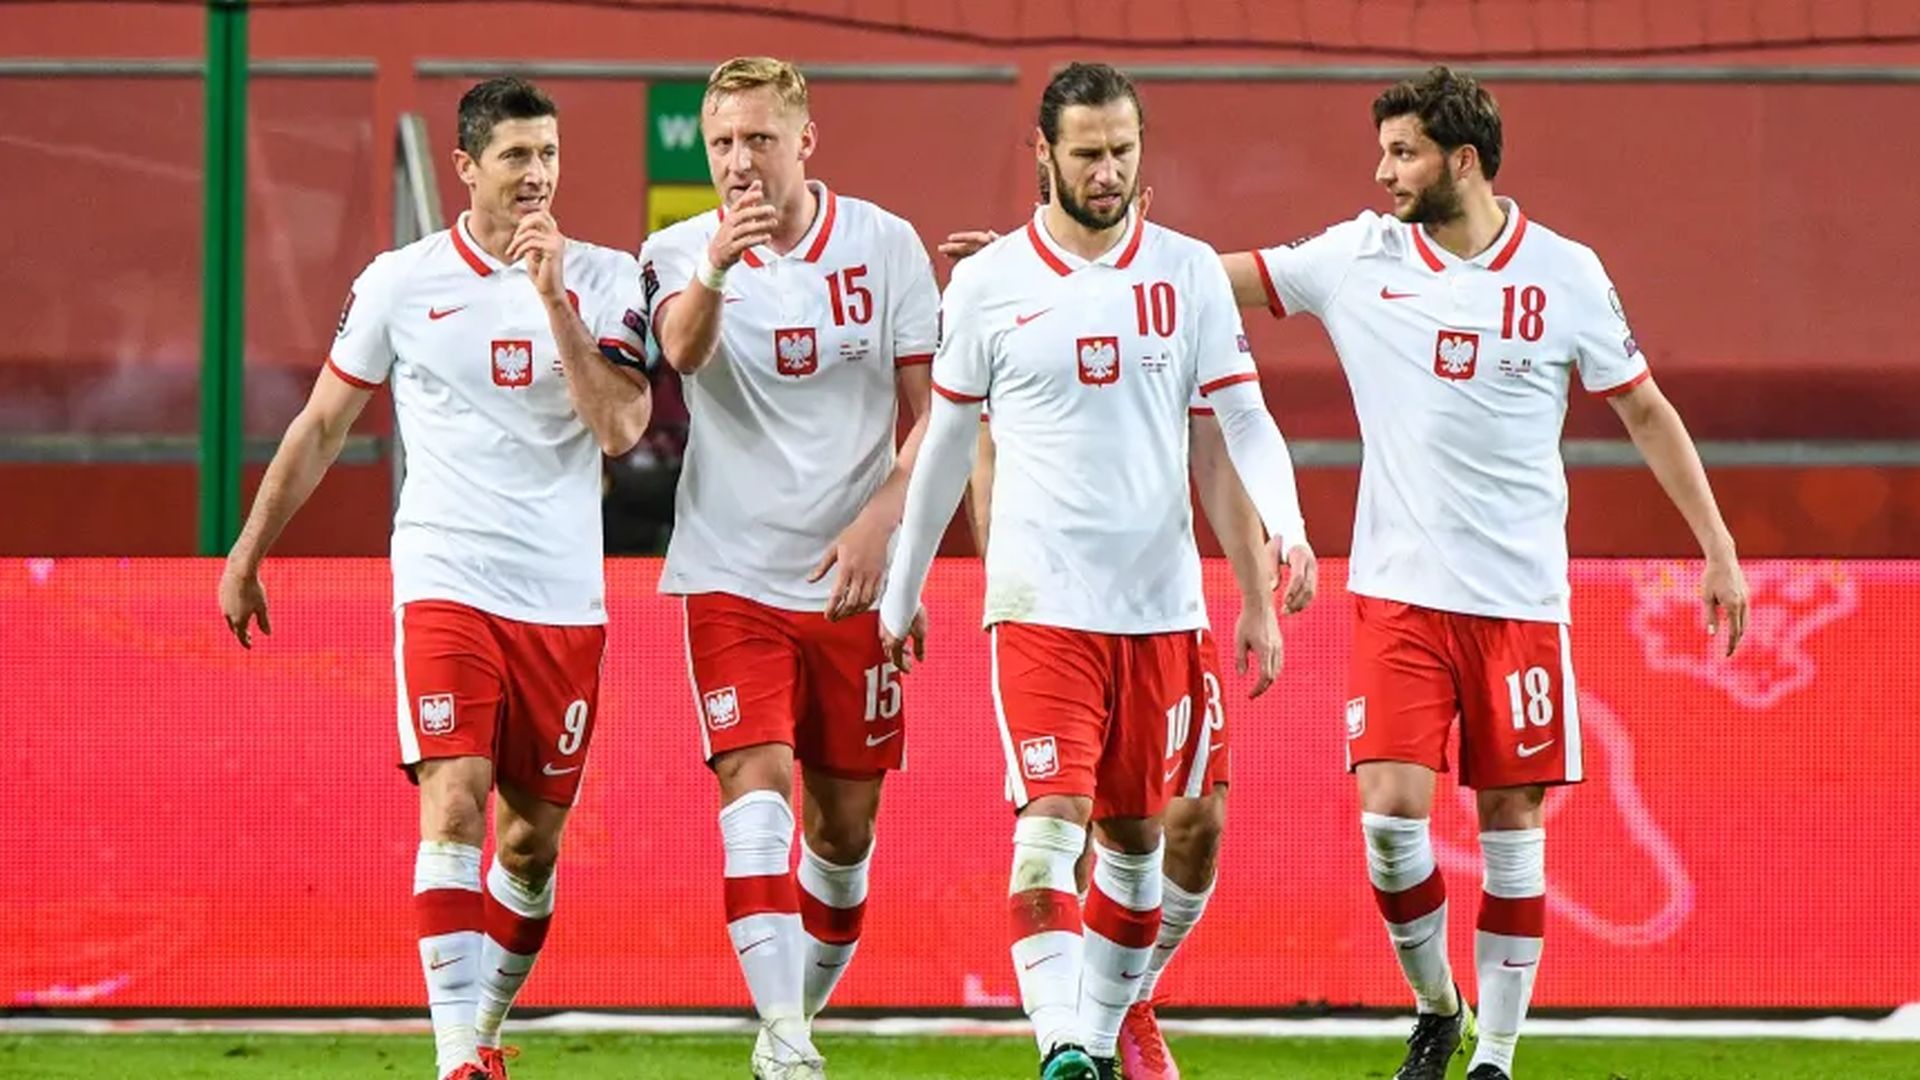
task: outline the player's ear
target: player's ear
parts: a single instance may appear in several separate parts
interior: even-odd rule
[[[471,185],[473,181],[471,173],[477,169],[477,163],[463,148],[455,147],[451,154],[452,163],[456,174],[462,182]]]
[[[803,162],[809,159],[817,149],[818,143],[817,125],[810,119],[806,119],[801,127],[799,135],[799,149],[798,154],[799,160]]]
[[[1469,143],[1456,148],[1449,156],[1452,160],[1456,179],[1464,178],[1471,172],[1477,171],[1480,163],[1478,150],[1475,146]]]

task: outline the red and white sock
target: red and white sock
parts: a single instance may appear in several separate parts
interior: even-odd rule
[[[1078,1017],[1083,951],[1081,907],[1076,891],[1074,866],[1086,843],[1086,829],[1070,821],[1034,815],[1016,821],[1009,902],[1012,939],[1011,954],[1025,1012],[1031,1021],[1041,1055],[1064,1043],[1084,1044]]]
[[[805,950],[799,903],[790,864],[795,821],[786,797],[772,791],[754,791],[738,798],[720,811],[719,822],[724,848],[725,902],[728,932],[756,1009],[763,1021],[785,1025],[802,1021],[802,966]]]
[[[479,993],[479,977],[483,939],[484,905],[480,880],[481,849],[453,842],[422,841],[416,855],[414,899],[418,929],[418,945],[435,1037],[438,1074],[444,1078],[465,1064],[478,1064],[475,1024]]]
[[[806,943],[803,1010],[809,1020],[823,1009],[856,951],[863,921],[872,848],[855,864],[842,866],[821,858],[801,840],[801,858],[795,875]]]
[[[1092,876],[1093,886],[1085,911],[1085,955],[1078,1009],[1088,1052],[1097,1057],[1114,1057],[1120,1025],[1140,990],[1162,922],[1163,843],[1148,853],[1124,853],[1095,844],[1097,854]]]
[[[1475,937],[1475,960],[1478,978],[1480,1039],[1469,1068],[1490,1062],[1511,1076],[1515,1046],[1530,1002],[1542,953],[1546,910],[1544,829],[1486,831],[1479,834],[1484,865],[1483,892]]]
[[[1363,812],[1362,820],[1367,846],[1368,869],[1376,900],[1420,1013],[1453,1014],[1459,1007],[1447,951],[1447,908],[1445,884],[1435,861],[1427,821]]]
[[[1158,982],[1180,946],[1201,919],[1213,891],[1212,885],[1198,893],[1188,891],[1170,878],[1164,878],[1162,884],[1162,918],[1146,974],[1141,980],[1137,1001],[1152,1001]]]
[[[540,888],[509,873],[496,858],[487,875],[485,905],[485,932],[480,965],[480,996],[475,1025],[478,1044],[485,1047],[498,1047],[502,1023],[529,974],[546,937],[554,905],[554,878],[550,876]]]

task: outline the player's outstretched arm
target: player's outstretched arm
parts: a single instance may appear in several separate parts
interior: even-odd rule
[[[566,239],[550,214],[536,213],[520,220],[507,252],[509,263],[526,258],[531,278],[544,303],[566,377],[568,394],[575,410],[606,455],[618,457],[630,451],[642,438],[651,419],[650,386],[642,372],[614,365],[605,358],[567,293],[565,278]]]
[[[679,294],[659,309],[655,330],[665,361],[682,376],[696,372],[710,360],[719,341],[725,277],[750,248],[770,240],[779,222],[776,208],[765,203],[761,186],[756,180],[722,218],[705,255],[704,262]]]
[[[1680,415],[1650,377],[1632,388],[1608,399],[1669,498],[1682,514],[1700,545],[1706,564],[1701,587],[1707,633],[1718,634],[1722,610],[1726,616],[1728,656],[1733,653],[1745,631],[1748,611],[1747,587],[1737,559],[1734,541],[1721,515],[1698,453]]]
[[[1248,697],[1257,697],[1266,691],[1280,672],[1284,654],[1273,597],[1276,582],[1274,562],[1266,556],[1266,537],[1256,508],[1233,470],[1217,419],[1211,415],[1196,415],[1190,418],[1190,461],[1194,482],[1203,510],[1235,574],[1241,602],[1233,649],[1237,671],[1246,674],[1250,655],[1257,670],[1257,678]]]
[[[959,503],[971,471],[981,409],[980,401],[958,402],[942,397],[934,399],[918,462],[909,480],[900,541],[881,601],[880,630],[889,658],[904,672],[924,653],[924,615],[920,609],[920,597],[941,539]],[[907,655],[907,640],[914,641],[913,657]]]
[[[372,390],[351,385],[328,367],[322,369],[308,402],[288,427],[265,474],[240,535],[229,552],[219,587],[219,600],[226,622],[243,647],[251,647],[250,623],[257,618],[263,633],[272,634],[258,569],[268,550],[317,486],[341,450],[353,424],[372,395]]]
[[[1289,615],[1307,607],[1317,591],[1317,561],[1308,543],[1289,452],[1254,380],[1216,389],[1207,399],[1215,411],[1233,470],[1256,507],[1270,537],[1269,562],[1284,560],[1290,571],[1282,610]]]
[[[1253,251],[1223,253],[1220,258],[1229,280],[1236,306],[1240,308],[1264,308],[1269,306],[1268,296],[1261,278],[1257,261],[1258,257]]]

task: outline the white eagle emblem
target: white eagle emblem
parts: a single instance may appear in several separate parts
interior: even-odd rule
[[[455,729],[455,716],[453,694],[421,695],[418,704],[419,725],[423,734],[434,736],[450,734]]]
[[[1116,382],[1119,377],[1119,343],[1117,337],[1105,336],[1078,339],[1076,346],[1079,378],[1082,383],[1090,385],[1104,385]]]
[[[1060,769],[1056,743],[1053,735],[1026,740],[1020,744],[1022,770],[1029,779],[1043,779],[1056,775]]]
[[[776,369],[783,375],[801,376],[813,373],[818,368],[816,334],[810,327],[777,331],[775,335]]]
[[[715,730],[725,729],[737,723],[739,719],[739,712],[736,688],[729,686],[708,692],[704,696],[704,704],[709,726]]]
[[[1433,372],[1440,377],[1453,380],[1467,380],[1473,378],[1475,372],[1479,335],[1473,332],[1442,330],[1437,333]]]
[[[532,342],[524,340],[506,340],[492,342],[492,361],[494,382],[498,385],[508,387],[528,386],[532,380]]]

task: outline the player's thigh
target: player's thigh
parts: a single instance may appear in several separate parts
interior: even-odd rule
[[[992,689],[1003,749],[1007,759],[1008,794],[1017,811],[1040,799],[1056,796],[1090,799],[1095,795],[1096,771],[1108,733],[1109,705],[1114,676],[1114,648],[1111,636],[1053,627],[1009,622],[996,625],[991,631]],[[1050,810],[1045,816],[1064,816]]]
[[[396,613],[396,653],[397,715],[401,763],[410,768],[423,761],[462,757],[494,758],[499,713],[506,697],[504,662],[486,614],[465,605],[443,601],[421,601],[404,604]]]
[[[599,685],[607,638],[604,626],[551,626],[500,620],[496,627],[507,671],[507,697],[496,742],[496,775],[498,781],[557,805],[570,806],[575,801],[585,771],[598,712]]]
[[[507,872],[537,885],[550,875],[558,858],[562,837],[571,807],[526,790],[516,783],[503,778],[498,785],[494,824],[498,859]]]
[[[1113,715],[1114,727],[1100,760],[1094,818],[1159,818],[1172,797],[1186,790],[1208,736],[1206,693],[1200,634],[1190,631],[1125,637],[1122,641]]]
[[[834,623],[818,613],[793,613],[788,617],[800,652],[800,689],[795,744],[796,756],[809,770],[831,774],[850,781],[876,781],[884,772],[905,767],[906,715],[903,680],[880,646],[878,612],[868,611]]]
[[[1422,607],[1356,595],[1356,621],[1350,663],[1349,698],[1345,710],[1346,755],[1349,771],[1367,762],[1400,762],[1439,772],[1447,771],[1447,737],[1460,706],[1453,660],[1448,649],[1446,615]]]
[[[768,744],[794,747],[799,660],[798,648],[787,630],[786,613],[752,600],[723,593],[708,593],[685,597],[685,627],[691,684],[699,721],[703,759],[711,765],[722,754]]]
[[[1461,782],[1478,790],[1579,782],[1584,776],[1577,692],[1565,625],[1546,622],[1462,617],[1458,634],[1462,691]]]

